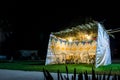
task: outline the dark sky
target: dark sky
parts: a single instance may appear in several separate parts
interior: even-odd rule
[[[88,16],[84,16],[66,15],[68,16],[64,15],[60,15],[48,16],[40,16],[42,15],[38,16],[37,14],[37,17],[32,16],[32,17],[29,18],[27,17],[26,16],[24,20],[24,16],[22,17],[23,19],[19,19],[19,24],[16,25],[16,29],[15,27],[14,30],[16,33],[16,43],[15,43],[18,48],[23,49],[39,49],[45,47],[46,49],[47,45],[47,44],[50,32],[57,31],[59,31],[70,25],[72,21],[73,23],[77,20],[75,19],[79,20],[80,24],[85,21],[83,20]],[[94,20],[99,21],[104,21],[103,24],[104,24],[106,29],[110,29],[113,28],[111,29],[119,28],[120,26],[120,17],[118,16],[89,16],[92,17]],[[116,38],[116,39],[112,39],[112,41],[116,41],[115,40],[118,42],[120,39],[119,33],[114,33],[114,34]],[[117,43],[113,43],[113,44],[115,44],[113,45],[118,47]]]
[[[10,26],[12,27],[8,29],[11,30],[15,32],[15,36],[14,43],[17,48],[22,49],[39,49],[45,47],[46,49],[47,45],[46,47],[47,44],[50,32],[57,31],[59,31],[63,29],[73,23],[76,22],[81,24],[81,23],[85,22],[85,19],[90,17],[94,20],[101,22],[103,22],[104,25],[106,29],[111,29],[120,28],[120,16],[114,15],[116,14],[109,16],[111,15],[89,15],[89,12],[87,16],[79,13],[83,12],[81,11],[77,8],[65,8],[43,9],[35,8],[27,9],[29,8],[21,9],[17,9],[17,10],[13,8],[9,10],[9,23],[13,25]],[[114,33],[116,39],[115,39],[111,41],[116,41],[118,42],[120,39],[119,33]],[[111,44],[116,44],[113,46],[116,46],[117,43],[113,43]]]
[[[26,49],[31,49],[31,50],[35,49],[40,50],[41,53],[45,53],[46,55],[48,43],[50,33],[53,32],[59,31],[75,24],[83,24],[87,18],[92,18],[92,19],[97,21],[102,22],[106,29],[113,29],[120,28],[120,15],[114,15],[116,14],[111,15],[107,14],[103,15],[91,15],[90,16],[89,11],[87,15],[85,13],[83,16],[82,10],[81,10],[77,8],[45,8],[47,9],[39,8],[19,8],[15,8],[16,5],[13,3],[9,8],[4,10],[7,15],[5,14],[0,17],[2,19],[6,22],[4,23],[9,25],[6,27],[3,25],[2,24],[3,31],[13,31],[13,35],[10,36],[12,37],[6,38],[2,48],[13,49],[13,50]],[[116,48],[119,54],[120,50],[120,37],[119,32],[117,33],[112,34],[115,35],[115,39],[114,39],[110,37],[110,41],[111,49],[113,52]]]

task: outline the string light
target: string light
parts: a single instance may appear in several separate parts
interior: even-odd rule
[[[91,40],[93,38],[89,35],[85,35],[85,37],[89,40]]]
[[[69,38],[69,42],[72,42],[72,38]]]

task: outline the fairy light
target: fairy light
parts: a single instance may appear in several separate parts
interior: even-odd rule
[[[72,42],[72,38],[68,38],[70,39],[67,41]]]
[[[87,39],[90,40],[91,40],[91,36],[87,36]]]
[[[85,35],[85,37],[89,40],[91,40],[93,38],[89,35]]]

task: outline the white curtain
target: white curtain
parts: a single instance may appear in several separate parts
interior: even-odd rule
[[[45,65],[49,64],[53,61],[53,57],[52,59],[53,56],[52,54],[53,54],[51,51],[50,47],[51,43],[52,34],[50,34],[50,36],[49,40],[47,53]]]
[[[99,22],[98,25],[98,33],[97,42],[97,46],[96,59],[96,65],[94,66],[98,67],[102,65],[106,65],[111,64],[111,54],[110,49],[109,36],[105,30],[103,28],[103,24],[102,26]]]

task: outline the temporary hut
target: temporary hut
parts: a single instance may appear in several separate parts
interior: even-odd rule
[[[80,25],[67,29],[57,32],[52,32],[50,35],[48,47],[47,55],[45,64],[65,64],[69,63],[73,64],[73,63],[77,64],[81,63],[94,64],[96,68],[102,65],[106,65],[111,64],[111,54],[110,49],[109,36],[103,25],[98,22],[93,21],[95,22],[93,22],[89,22],[88,24],[84,24]]]

